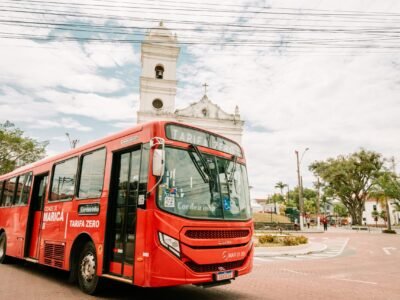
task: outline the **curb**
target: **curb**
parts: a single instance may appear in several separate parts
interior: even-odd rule
[[[292,256],[305,255],[323,252],[327,249],[327,245],[320,243],[309,243],[309,246],[303,249],[287,249],[283,249],[283,251],[274,251],[276,252],[270,251],[261,251],[263,250],[257,247],[255,249],[254,256],[257,257],[265,257],[286,256]],[[315,247],[310,247],[313,245],[310,245],[311,244],[318,245],[319,248]],[[288,251],[286,253],[284,250]],[[259,251],[256,250],[259,249]]]

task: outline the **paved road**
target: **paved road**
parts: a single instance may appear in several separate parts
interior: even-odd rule
[[[192,286],[156,289],[146,289],[133,287],[119,283],[107,282],[105,291],[97,298],[112,299],[153,299],[157,298],[178,300],[183,299],[197,300],[246,299],[378,299],[392,300],[400,300],[400,235],[371,234],[366,232],[327,232],[329,233],[309,235],[310,238],[319,239],[327,243],[328,249],[319,256],[301,256],[292,260],[278,259],[273,259],[266,261],[255,260],[255,266],[252,273],[238,279],[230,285],[216,288],[204,289]],[[67,275],[63,272],[35,265],[20,263],[0,266],[0,299],[95,299],[81,293],[77,287],[66,282]]]
[[[305,255],[278,255],[271,257],[254,257],[254,266],[259,266],[257,265],[268,263],[280,261],[288,261],[309,260],[322,259],[334,257],[338,256],[342,254],[350,238],[346,237],[331,238],[325,237],[318,237],[310,236],[309,239],[311,242],[315,242],[325,244],[326,248],[324,251]]]

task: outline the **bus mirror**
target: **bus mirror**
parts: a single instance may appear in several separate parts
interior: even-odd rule
[[[155,149],[153,155],[153,175],[156,176],[163,176],[164,174],[164,166],[165,162],[164,157],[164,149]]]

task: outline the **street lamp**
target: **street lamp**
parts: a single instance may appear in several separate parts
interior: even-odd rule
[[[71,149],[75,149],[77,144],[79,143],[79,140],[77,139],[73,139],[72,141],[68,132],[65,133],[65,134],[67,137],[70,144]]]
[[[303,230],[304,227],[303,222],[303,216],[304,208],[302,190],[303,189],[302,185],[302,181],[300,171],[300,165],[305,153],[305,152],[309,150],[308,146],[303,152],[299,161],[299,153],[296,149],[295,151],[297,163],[297,170],[298,182],[299,202],[299,208],[300,212],[299,216],[300,226],[300,230]]]

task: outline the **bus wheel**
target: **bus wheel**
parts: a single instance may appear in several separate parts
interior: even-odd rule
[[[79,258],[78,271],[78,279],[79,285],[82,291],[90,295],[94,294],[97,290],[99,279],[97,275],[97,262],[95,246],[92,242],[87,242],[84,247],[81,253]]]
[[[0,234],[0,264],[2,264],[6,262],[6,235],[4,232]]]

